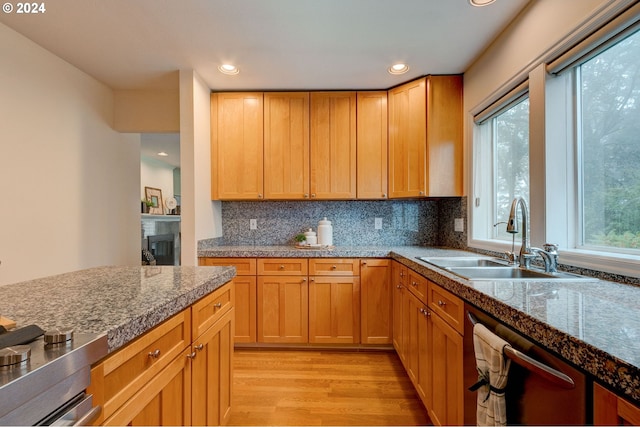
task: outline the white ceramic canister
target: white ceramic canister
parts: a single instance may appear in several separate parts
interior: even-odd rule
[[[329,246],[333,245],[333,230],[331,221],[328,221],[325,216],[324,219],[319,221],[318,228],[318,244],[325,246]]]
[[[306,232],[304,233],[306,240],[306,244],[310,245],[314,245],[317,244],[317,237],[316,232],[314,232],[311,228]]]

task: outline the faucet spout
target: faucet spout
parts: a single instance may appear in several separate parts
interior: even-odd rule
[[[526,202],[523,198],[519,196],[513,199],[507,224],[506,231],[510,233],[515,234],[520,231],[518,226],[517,217],[518,207],[521,211],[522,229],[522,242],[519,257],[519,265],[527,269],[530,268],[530,262],[536,255],[531,249],[529,237],[528,233],[529,227],[528,210]]]

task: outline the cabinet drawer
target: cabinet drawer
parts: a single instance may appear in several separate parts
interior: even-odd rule
[[[428,280],[412,270],[408,270],[408,277],[405,283],[406,288],[418,298],[423,304],[427,304]]]
[[[156,375],[189,346],[191,342],[191,309],[186,309],[143,335],[125,347],[109,356],[105,360],[94,367],[91,372],[91,392],[102,402],[104,419],[109,417],[135,394]]]
[[[355,259],[325,258],[319,259],[309,259],[309,275],[316,276],[360,276],[359,260]]]
[[[235,287],[232,281],[215,290],[210,294],[202,298],[192,305],[192,339],[194,340],[198,337],[219,319],[225,313],[233,306],[235,298]]]
[[[235,266],[237,275],[256,275],[257,270],[255,258],[221,258],[203,257],[199,259],[199,265],[204,266]]]
[[[464,326],[464,305],[462,300],[439,286],[429,281],[429,294],[428,298],[429,302],[429,308],[436,313],[452,327],[461,334],[463,334]]]
[[[308,271],[308,263],[306,258],[269,258],[267,259],[258,259],[257,265],[258,275],[307,275]]]

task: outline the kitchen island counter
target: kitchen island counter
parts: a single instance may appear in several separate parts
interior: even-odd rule
[[[109,353],[116,350],[223,285],[233,279],[236,273],[234,267],[193,267],[153,266],[130,267],[108,266],[87,269],[9,285],[0,286],[0,314],[17,322],[18,327],[35,324],[46,330],[56,327],[72,327],[76,333],[107,333]]]
[[[199,256],[228,258],[237,257],[305,258],[326,257],[362,258],[389,257],[405,265],[469,303],[477,307],[586,372],[602,383],[608,385],[636,403],[640,403],[640,287],[601,280],[588,281],[554,280],[550,281],[538,280],[467,280],[416,258],[421,257],[450,256],[480,256],[472,252],[448,248],[411,246],[403,247],[337,247],[332,250],[318,250],[298,249],[288,246],[212,246],[199,250]]]

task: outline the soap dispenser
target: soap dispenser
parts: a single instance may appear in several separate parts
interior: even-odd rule
[[[319,221],[318,228],[318,244],[325,246],[329,246],[333,245],[333,230],[331,221],[328,221],[325,216],[324,219]]]
[[[308,231],[304,233],[306,240],[306,244],[309,245],[316,245],[317,243],[317,239],[316,232],[314,232],[310,227]]]

